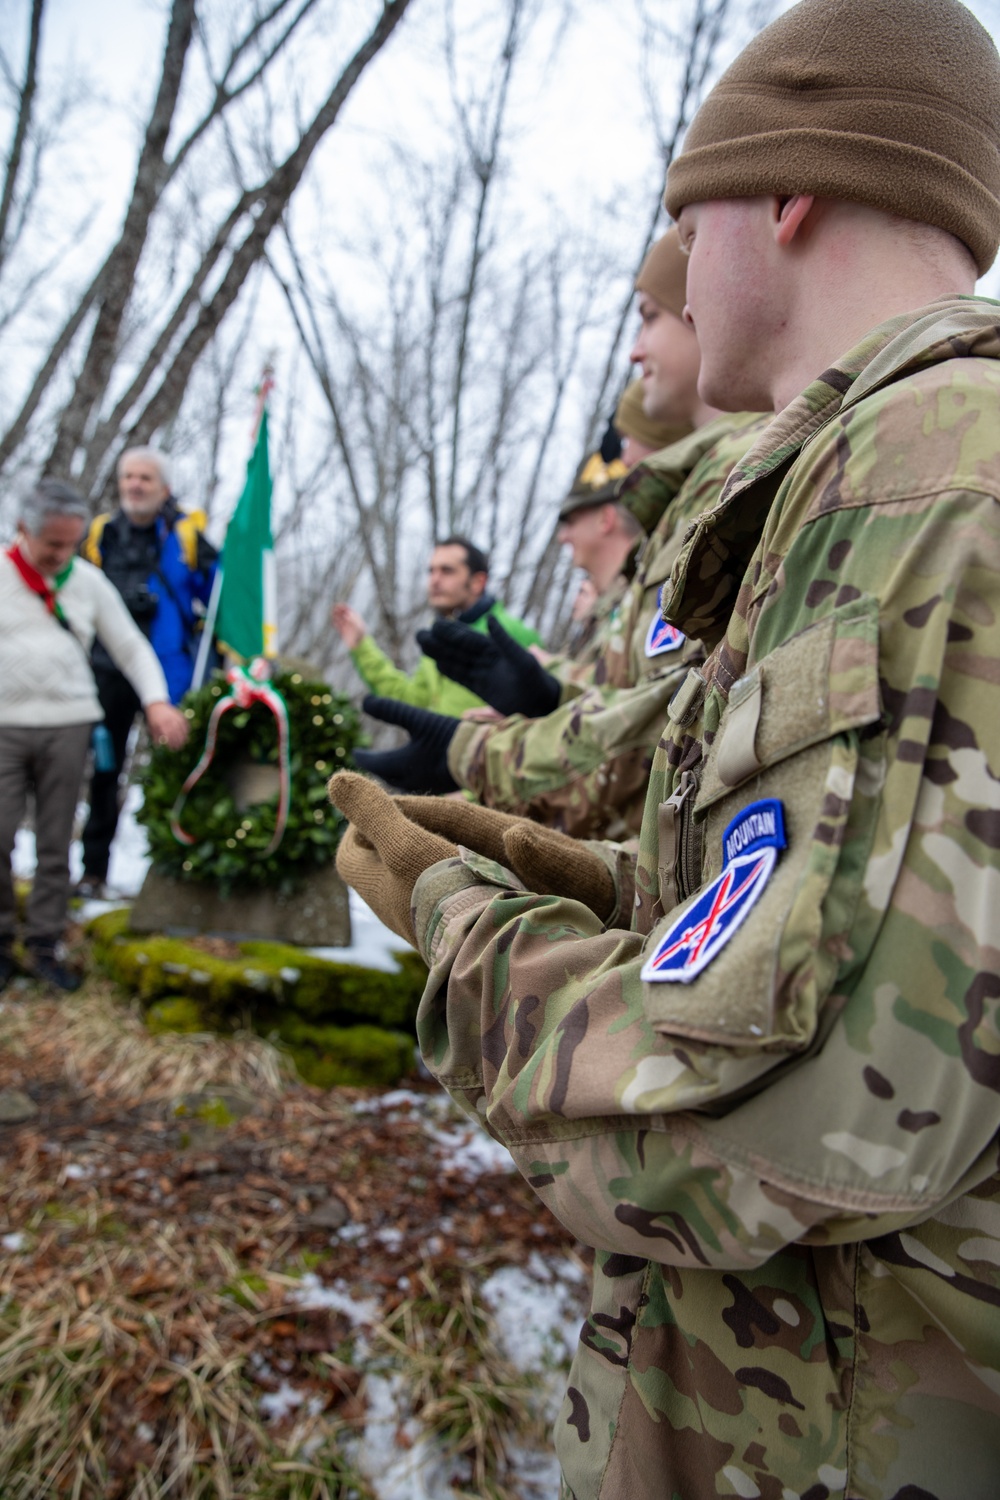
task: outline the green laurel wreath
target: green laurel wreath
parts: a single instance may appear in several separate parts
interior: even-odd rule
[[[290,731],[291,793],[288,821],[282,840],[271,854],[264,854],[275,832],[278,796],[240,811],[229,788],[228,773],[241,761],[278,765],[278,736],[274,717],[263,705],[229,711],[220,720],[214,761],[184,803],[184,828],[197,839],[191,847],[178,843],[170,829],[170,816],[185,781],[202,754],[211,710],[229,690],[223,673],[216,673],[201,689],[185,696],[181,706],[191,726],[188,742],[180,752],[154,746],[139,777],[144,799],[136,820],[146,827],[151,859],[155,870],[178,880],[211,882],[225,895],[237,888],[270,888],[285,893],[296,888],[310,872],[333,860],[344,820],[327,799],[326,782],[335,771],[350,766],[352,750],[363,740],[358,712],[346,696],[335,693],[323,682],[305,680],[300,673],[277,670],[271,681],[287,704]]]

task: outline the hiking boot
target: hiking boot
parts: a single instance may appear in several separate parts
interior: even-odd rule
[[[14,958],[11,945],[9,941],[0,940],[0,992],[4,989],[9,982],[18,972],[18,966]]]
[[[29,941],[27,945],[32,960],[31,974],[37,981],[49,984],[67,993],[71,993],[79,989],[82,982],[81,976],[58,959],[55,945],[50,943],[33,943]]]
[[[84,874],[73,889],[73,896],[82,900],[104,900],[106,895],[106,888],[105,881],[101,878]]]

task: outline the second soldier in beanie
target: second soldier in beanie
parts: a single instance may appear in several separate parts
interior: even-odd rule
[[[643,383],[641,379],[630,381],[618,403],[613,419],[613,425],[621,437],[621,460],[629,470],[644,458],[688,436],[693,429],[689,420],[657,421],[645,413]]]

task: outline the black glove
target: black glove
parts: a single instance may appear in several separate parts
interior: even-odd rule
[[[430,631],[419,631],[416,638],[425,654],[435,660],[443,674],[482,698],[504,716],[519,714],[532,718],[543,718],[559,705],[562,686],[554,676],[546,671],[531,653],[515,641],[494,617],[487,618],[488,637],[456,621],[445,619],[436,620]]]
[[[407,744],[388,751],[354,751],[353,760],[358,769],[377,776],[402,791],[424,794],[441,793],[456,790],[457,786],[447,767],[447,750],[459,723],[457,719],[425,710],[394,699],[367,695],[362,704],[365,711],[374,718],[404,728],[411,737]]]

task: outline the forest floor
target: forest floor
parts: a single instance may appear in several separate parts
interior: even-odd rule
[[[56,998],[21,978],[0,995],[0,1493],[8,1500],[66,1495],[78,1500],[253,1497],[263,1500],[484,1500],[554,1500],[559,1482],[548,1434],[585,1304],[586,1255],[539,1203],[500,1147],[428,1082],[389,1092],[315,1089],[298,1081],[279,1052],[259,1037],[150,1036],[136,1007],[108,981],[91,973],[77,995]]]

